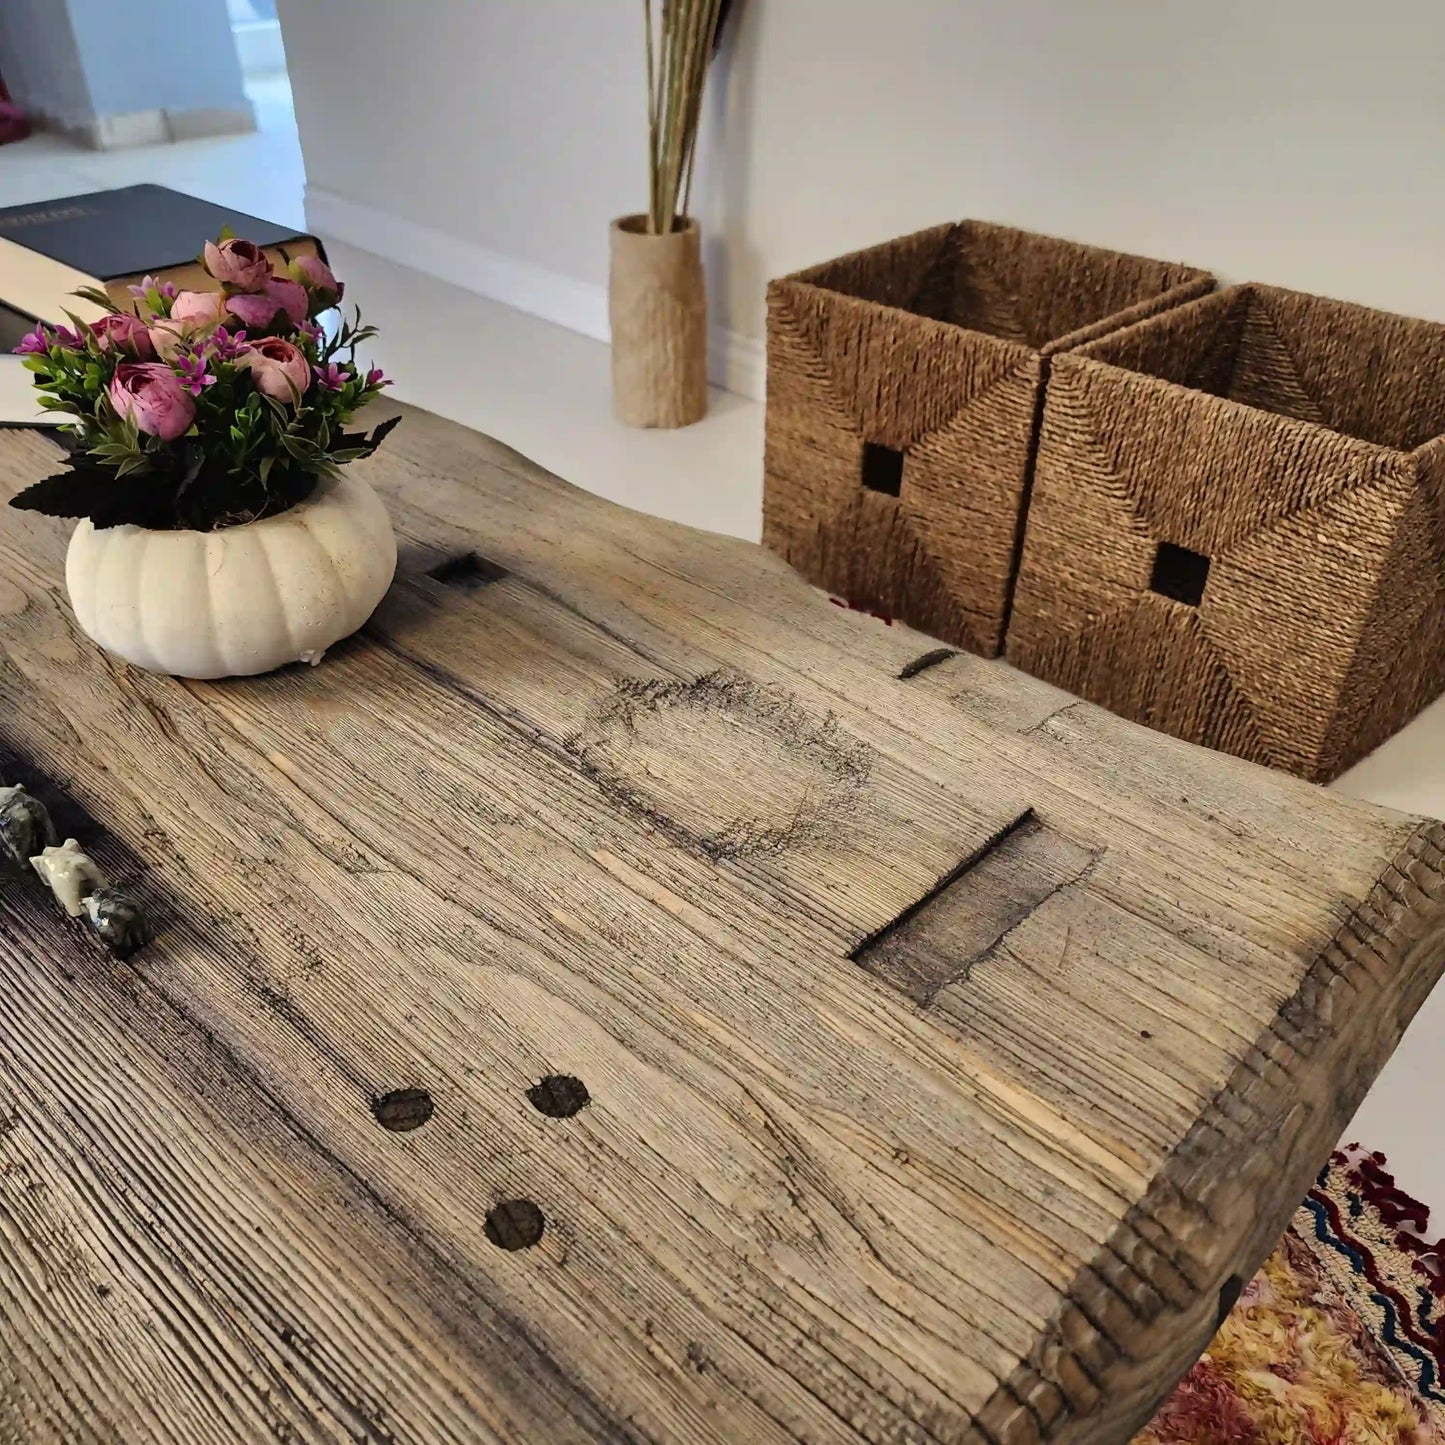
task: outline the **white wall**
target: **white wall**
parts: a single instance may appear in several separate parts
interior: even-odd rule
[[[1434,0],[800,0],[736,0],[736,25],[717,70],[700,212],[715,243],[709,262],[719,318],[746,337],[761,337],[766,278],[937,221],[975,215],[1211,267],[1228,280],[1259,279],[1445,320],[1445,6]],[[365,222],[367,210],[325,211],[333,195],[403,218],[454,240],[453,271],[479,246],[478,273],[505,285],[538,277],[495,266],[498,254],[599,289],[606,280],[606,221],[643,203],[645,102],[639,0],[282,0],[281,11],[308,174],[325,213]],[[415,265],[427,266],[423,235],[405,231]],[[583,286],[560,309],[586,301]]]
[[[224,0],[147,0],[140,6],[118,4],[113,0],[65,0],[96,113],[103,116],[158,109],[174,112],[248,108],[241,71]]]
[[[608,219],[646,203],[645,77],[639,0],[283,0],[278,5],[309,182],[314,186],[584,281],[605,281]]]
[[[11,97],[34,119],[63,128],[82,125],[94,117],[89,90],[66,6],[53,0],[8,0],[0,6],[0,69]]]
[[[137,140],[165,139],[167,116],[178,136],[196,133],[186,128],[187,117],[211,117],[210,130],[254,129],[224,0],[146,0],[143,5],[117,5],[114,0],[0,0],[0,67],[13,98],[38,121],[104,144],[110,121],[149,113],[155,117],[156,133],[132,136]]]

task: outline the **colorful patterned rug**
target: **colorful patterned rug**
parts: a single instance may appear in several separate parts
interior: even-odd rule
[[[1207,1351],[1134,1445],[1441,1445],[1445,1440],[1445,1240],[1430,1241],[1427,1209],[1397,1189],[1383,1157],[1352,1146],[1335,1154],[1296,1213],[1284,1239],[1246,1290]]]

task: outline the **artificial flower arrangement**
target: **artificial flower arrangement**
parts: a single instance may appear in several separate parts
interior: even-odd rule
[[[204,246],[203,264],[217,289],[191,292],[148,277],[132,289],[135,309],[124,310],[95,288],[77,293],[105,311],[98,321],[39,326],[20,345],[45,407],[61,418],[67,467],[18,493],[12,506],[77,520],[66,557],[66,585],[77,624],[93,641],[136,666],[179,676],[213,678],[259,674],[298,661],[318,663],[333,644],[360,629],[387,591],[397,566],[396,541],[384,503],[366,480],[343,466],[376,450],[396,419],[366,430],[346,430],[355,413],[389,384],[379,370],[358,368],[354,351],[375,329],[325,315],[341,301],[343,287],[320,257],[299,257],[278,270],[254,243],[225,236]]]
[[[20,492],[10,504],[57,517],[88,518],[98,530],[128,524],[154,530],[210,531],[278,515],[310,497],[320,478],[375,450],[396,419],[365,433],[344,430],[356,412],[389,383],[378,369],[360,370],[354,348],[375,334],[358,313],[327,332],[316,319],[338,305],[345,289],[322,259],[298,257],[280,273],[255,243],[226,236],[205,245],[202,262],[218,289],[186,292],[150,277],[131,287],[136,309],[125,311],[97,288],[76,292],[108,313],[89,325],[71,315],[72,327],[39,325],[16,348],[34,374],[42,408],[69,415],[61,436],[69,455],[67,469]]]

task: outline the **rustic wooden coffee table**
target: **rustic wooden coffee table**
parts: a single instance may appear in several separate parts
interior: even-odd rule
[[[1276,1237],[1444,961],[1441,826],[1383,812],[1133,727],[1031,680],[833,606],[756,548],[635,516],[567,487],[494,442],[414,410],[372,464],[403,538],[401,577],[374,621],[321,668],[214,686],[162,680],[105,658],[75,632],[60,587],[64,527],[0,511],[0,779],[33,785],[158,912],[160,936],[127,965],[114,961],[17,874],[0,894],[0,1439],[5,1445],[290,1442],[1114,1441],[1128,1438],[1188,1366]],[[50,444],[16,431],[0,436],[0,496],[42,474]]]

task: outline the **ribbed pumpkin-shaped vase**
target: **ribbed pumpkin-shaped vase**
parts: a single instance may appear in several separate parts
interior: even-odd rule
[[[295,661],[319,662],[327,648],[356,631],[368,618],[390,586],[398,557],[394,535],[383,503],[367,482],[344,473],[321,481],[310,498],[286,512],[259,521],[209,532],[151,530],[126,524],[97,531],[88,519],[79,524],[68,547],[66,579],[73,610],[83,631],[102,647],[143,669],[202,680],[260,674]]]

